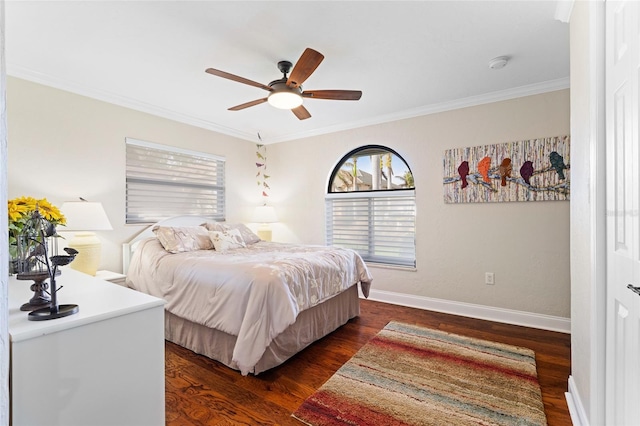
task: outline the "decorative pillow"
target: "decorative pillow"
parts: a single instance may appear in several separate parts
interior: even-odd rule
[[[246,245],[254,244],[262,240],[248,228],[245,224],[239,223],[240,224],[233,225],[231,229],[238,229]]]
[[[174,227],[154,226],[153,231],[164,248],[171,253],[177,253],[198,250],[207,250],[213,248],[213,244],[207,232],[206,227],[198,226]]]
[[[224,252],[231,249],[247,247],[239,230],[237,229],[230,229],[225,231],[208,231],[210,239],[214,246],[215,250],[220,252]]]
[[[262,240],[248,228],[245,224],[241,223],[230,225],[225,224],[217,222],[207,222],[201,225],[205,227],[210,231],[217,231],[222,232],[227,231],[231,229],[238,229],[246,245],[254,244]]]
[[[204,227],[209,231],[221,231],[219,232],[225,231],[230,229],[232,228],[228,225],[223,223],[217,222],[206,222],[200,225]]]

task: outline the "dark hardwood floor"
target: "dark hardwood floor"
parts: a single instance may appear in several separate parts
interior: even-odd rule
[[[363,300],[360,316],[321,340],[316,342],[280,366],[259,375],[243,377],[239,372],[171,343],[166,342],[166,425],[302,425],[290,416],[300,404],[327,380],[371,338],[391,320],[420,325],[458,334],[530,348],[536,352],[537,369],[549,426],[572,425],[564,395],[570,370],[570,335],[566,334],[473,319]]]

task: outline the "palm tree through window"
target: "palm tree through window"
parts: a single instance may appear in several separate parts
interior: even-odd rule
[[[332,172],[326,198],[326,234],[327,244],[355,249],[368,262],[411,267],[415,267],[415,189],[413,175],[406,161],[397,153],[391,149],[380,145],[367,145],[351,151],[342,158]]]

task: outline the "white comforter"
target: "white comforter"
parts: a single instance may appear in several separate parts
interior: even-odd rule
[[[305,246],[266,242],[261,242],[222,253],[211,250],[202,250],[176,254],[167,253],[156,238],[150,238],[140,243],[133,256],[127,275],[127,283],[130,287],[166,300],[165,308],[171,313],[197,323],[220,330],[238,337],[232,359],[244,376],[251,371],[273,339],[294,323],[299,313],[328,299],[360,282],[363,293],[367,296],[372,278],[361,257],[352,250],[321,246]]]

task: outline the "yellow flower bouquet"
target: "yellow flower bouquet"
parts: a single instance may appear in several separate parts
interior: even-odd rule
[[[51,204],[46,198],[40,199],[36,199],[32,197],[20,197],[8,201],[8,217],[9,253],[12,260],[17,257],[17,251],[18,239],[27,223],[32,217],[34,212],[37,210],[43,218],[53,226],[66,224],[66,219],[57,207]],[[12,269],[10,265],[10,273]]]

